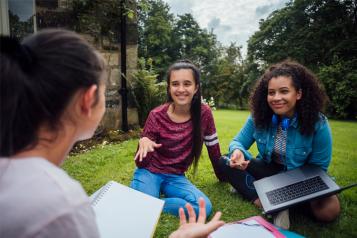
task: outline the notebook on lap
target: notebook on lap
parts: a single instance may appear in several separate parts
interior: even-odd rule
[[[268,214],[282,210],[294,205],[324,196],[328,196],[339,192],[345,189],[356,186],[357,183],[345,187],[341,187],[336,184],[325,171],[318,167],[313,165],[306,165],[296,169],[281,173],[255,181],[254,185],[263,207],[264,213]]]
[[[114,181],[110,181],[91,196],[91,204],[95,212],[98,229],[99,229],[100,237],[105,238],[127,237],[138,238],[144,237],[146,238],[153,237],[154,232],[160,216],[164,203],[164,201],[135,190]]]

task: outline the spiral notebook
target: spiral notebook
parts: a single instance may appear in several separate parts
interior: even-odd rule
[[[164,203],[164,201],[135,190],[114,181],[110,181],[91,196],[91,203],[96,215],[96,219],[100,235],[101,238],[116,238],[120,237],[143,238],[153,237],[154,232],[160,216]]]

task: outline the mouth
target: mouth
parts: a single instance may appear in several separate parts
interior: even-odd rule
[[[271,106],[275,109],[279,109],[284,107],[286,105],[283,103],[278,103],[276,104],[272,103]]]

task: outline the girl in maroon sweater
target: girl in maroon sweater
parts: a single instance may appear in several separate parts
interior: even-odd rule
[[[207,105],[201,104],[200,77],[199,69],[188,61],[178,61],[169,68],[167,76],[167,85],[168,102],[152,110],[147,118],[142,136],[139,142],[139,147],[135,159],[137,167],[131,185],[132,188],[153,196],[158,198],[162,194],[165,202],[164,211],[173,214],[177,216],[180,207],[185,207],[185,203],[190,203],[198,214],[200,196],[206,201],[207,216],[211,213],[212,205],[208,197],[197,188],[186,178],[184,174],[192,163],[196,171],[198,162],[202,149],[203,141],[205,144],[216,175],[219,180],[223,180],[223,177],[218,168],[218,161],[221,155],[215,126],[211,110]]]

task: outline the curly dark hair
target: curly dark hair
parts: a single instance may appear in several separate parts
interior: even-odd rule
[[[302,94],[301,99],[297,101],[296,106],[297,117],[301,134],[306,135],[311,135],[314,131],[314,125],[319,119],[319,114],[324,108],[325,104],[327,101],[327,97],[317,78],[312,72],[302,65],[296,62],[290,60],[286,60],[269,67],[256,83],[255,87],[250,96],[249,100],[251,112],[254,119],[255,124],[257,128],[268,128],[271,123],[271,118],[274,113],[268,104],[267,99],[269,80],[274,77],[283,76],[291,77],[294,87],[297,91],[301,90]]]

